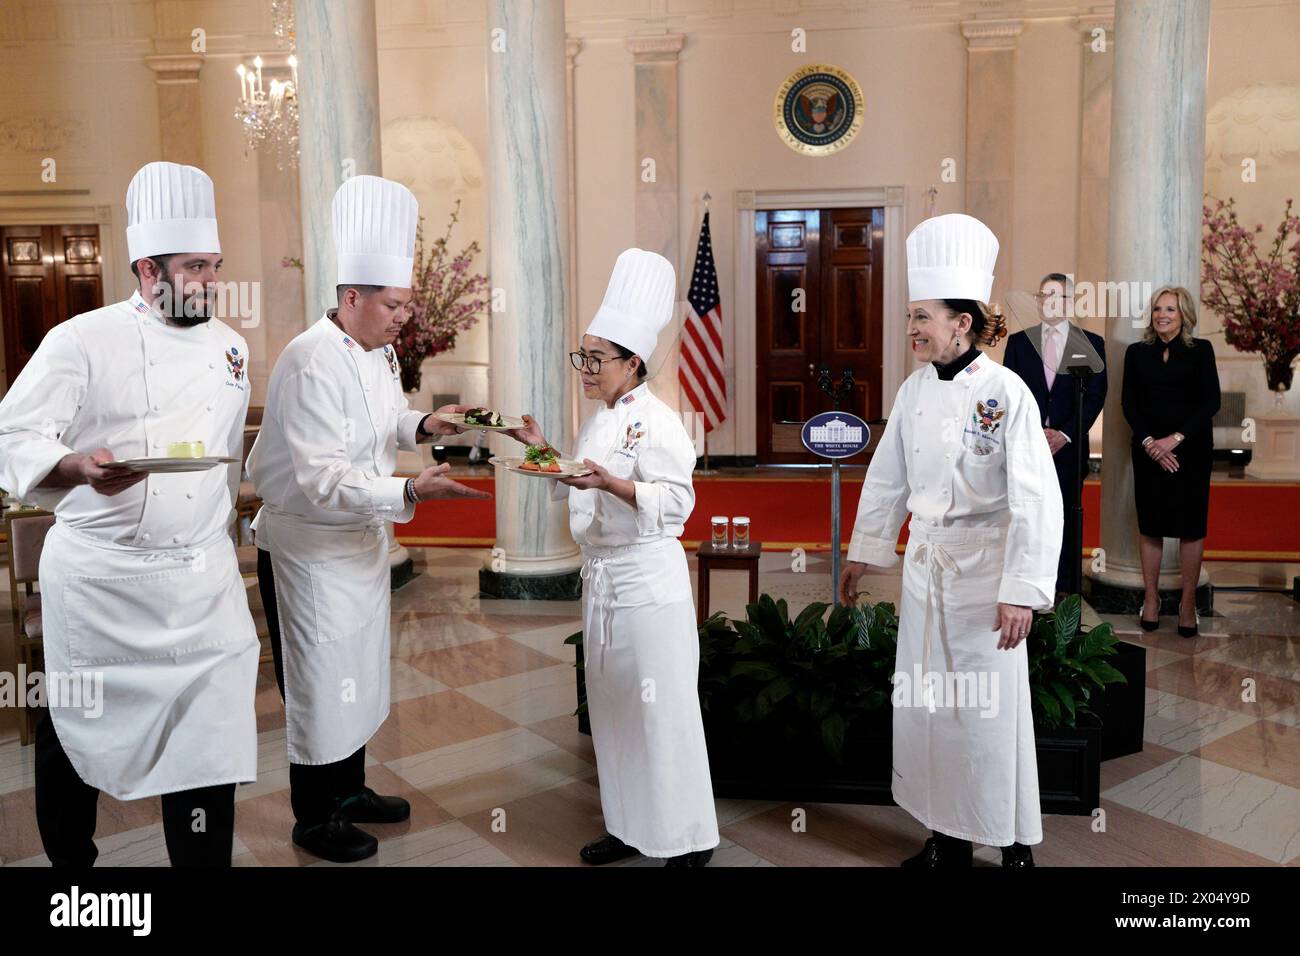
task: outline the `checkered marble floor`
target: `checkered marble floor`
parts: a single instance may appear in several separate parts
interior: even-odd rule
[[[368,747],[367,783],[379,792],[400,794],[412,803],[412,819],[401,825],[369,827],[381,842],[378,857],[359,865],[446,866],[580,865],[577,848],[602,833],[598,780],[591,741],[576,730],[572,650],[562,640],[580,627],[578,602],[501,601],[477,598],[477,572],[486,554],[468,549],[412,549],[420,576],[393,596],[393,713]],[[1300,605],[1277,594],[1220,592],[1198,639],[1179,639],[1169,617],[1158,632],[1143,634],[1132,618],[1110,617],[1123,638],[1148,647],[1146,745],[1142,753],[1102,764],[1102,817],[1044,817],[1045,842],[1034,851],[1040,865],[1300,865]],[[914,851],[927,833],[899,808],[718,800],[722,840],[712,866],[891,866]],[[249,866],[327,865],[292,846],[284,717],[270,665],[263,664],[258,685],[259,777],[238,790],[234,863]],[[12,712],[0,712],[0,864],[45,865],[34,817],[32,748],[18,746]],[[121,803],[104,795],[99,803],[99,865],[167,865],[158,800]],[[768,554],[761,563],[761,590],[787,598],[793,609],[830,597],[829,555],[810,555],[802,572],[789,554]],[[1293,567],[1210,564],[1215,585],[1289,581]],[[718,572],[713,579],[713,610],[743,613],[745,577]],[[899,578],[897,571],[868,574],[869,599],[897,601]],[[0,642],[0,670],[13,667],[5,613]],[[997,865],[997,850],[977,848],[977,864]],[[659,865],[636,858],[621,865]]]

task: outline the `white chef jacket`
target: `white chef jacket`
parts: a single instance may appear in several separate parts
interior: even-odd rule
[[[130,299],[75,317],[52,328],[0,405],[0,485],[21,500],[55,511],[59,523],[115,544],[143,548],[185,548],[208,542],[229,529],[239,478],[239,465],[193,473],[154,474],[115,496],[104,496],[85,484],[68,489],[36,488],[65,455],[106,447],[119,459],[165,456],[170,442],[203,440],[206,455],[242,458],[243,429],[250,395],[246,341],[217,318],[189,329],[170,325],[135,292]]]
[[[582,424],[572,457],[577,460],[590,459],[609,469],[613,476],[633,480],[636,486],[636,508],[613,495],[594,489],[579,489],[554,481],[552,500],[570,499],[570,530],[579,546],[615,546],[681,536],[696,499],[691,478],[696,460],[695,448],[678,415],[650,392],[648,384],[642,383],[617,400],[612,408],[601,407]]]
[[[237,465],[190,473],[154,474],[111,498],[81,484],[70,489],[36,488],[65,455],[106,447],[120,459],[164,456],[171,441],[203,441],[207,455],[240,458],[249,394],[245,340],[218,319],[188,329],[170,325],[136,293],[130,299],[72,318],[51,330],[0,405],[0,483],[24,500],[54,509],[58,519],[46,539],[41,562],[46,671],[103,681],[102,713],[94,714],[66,704],[49,708],[62,747],[81,780],[121,800],[253,780],[257,771],[254,697],[259,647],[229,532],[239,472]]]
[[[426,413],[412,410],[401,387],[400,370],[392,346],[367,351],[326,316],[288,344],[276,364],[269,383],[266,414],[248,461],[248,472],[267,512],[291,518],[305,526],[335,529],[372,527],[391,521],[401,523],[411,520],[415,507],[404,497],[406,479],[394,476],[398,450],[417,451],[418,427]],[[264,534],[260,516],[254,527]]]
[[[1052,607],[1063,511],[1058,482],[1033,395],[1020,377],[982,354],[945,383],[930,362],[910,375],[901,387],[864,481],[847,559],[882,567],[895,565],[897,537],[906,514],[933,528],[1006,527],[1005,556],[997,602],[1048,610]]]

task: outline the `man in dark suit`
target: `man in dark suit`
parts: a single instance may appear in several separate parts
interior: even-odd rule
[[[1083,399],[1083,422],[1077,421],[1072,376],[1064,369],[1063,358],[1081,350],[1084,336],[1096,353],[1104,359],[1104,339],[1072,323],[1074,293],[1072,277],[1053,272],[1042,279],[1037,299],[1043,320],[1036,326],[1010,335],[1005,350],[1004,367],[1017,373],[1028,386],[1038,403],[1043,427],[1053,455],[1066,512],[1066,519],[1056,587],[1060,593],[1069,587],[1071,560],[1077,565],[1081,561],[1082,543],[1076,538],[1070,509],[1079,492],[1080,461],[1087,461],[1089,453],[1088,432],[1104,406],[1107,384],[1105,368],[1087,378]]]

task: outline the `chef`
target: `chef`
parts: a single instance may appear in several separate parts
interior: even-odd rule
[[[999,242],[983,222],[953,213],[923,221],[906,239],[909,291],[908,333],[915,358],[924,364],[902,384],[865,480],[840,588],[844,602],[854,604],[859,579],[869,566],[887,567],[896,563],[895,544],[904,516],[911,512],[903,572],[894,697],[892,794],[897,804],[934,832],[920,853],[902,864],[913,867],[970,866],[973,842],[1003,848],[1003,866],[1033,866],[1031,847],[1042,839],[1026,645],[1033,610],[1051,608],[1062,529],[1062,498],[1036,401],[1022,380],[982,354],[976,345],[994,343],[1006,330],[987,312]]]
[[[378,841],[355,823],[398,823],[410,817],[408,801],[378,794],[365,785],[365,746],[390,713],[390,573],[386,522],[409,522],[421,500],[450,497],[491,498],[445,477],[448,465],[435,465],[408,479],[394,476],[398,449],[414,451],[419,443],[460,429],[409,408],[392,344],[409,315],[418,205],[410,191],[397,182],[360,174],[345,181],[333,199],[333,226],[337,263],[337,306],[286,346],[271,375],[262,427],[248,460],[248,472],[264,504],[254,521],[260,591],[266,608],[277,677],[286,710],[294,844],[333,862],[353,862],[375,855]],[[452,406],[438,411],[463,411],[473,406]]]
[[[706,866],[719,840],[698,692],[699,643],[687,561],[679,539],[694,504],[695,449],[678,415],[648,390],[645,359],[653,353],[659,332],[672,318],[676,291],[675,269],[662,255],[631,248],[619,255],[602,304],[570,362],[580,371],[584,396],[603,404],[581,427],[573,456],[593,471],[589,476],[557,479],[552,498],[568,500],[571,533],[583,552],[584,675],[606,835],[581,849],[582,860],[600,865],[639,854],[665,859],[668,866]],[[548,445],[536,421],[525,415],[526,426],[510,433],[529,445]]]
[[[212,180],[198,168],[157,161],[138,170],[127,190],[127,249],[139,286],[129,299],[72,318],[50,330],[0,405],[0,485],[22,500],[53,509],[57,519],[46,538],[40,565],[46,673],[89,686],[102,679],[103,702],[98,714],[54,700],[36,732],[35,783],[38,826],[47,855],[55,866],[91,866],[98,853],[93,840],[99,791],[124,801],[160,795],[166,844],[173,866],[228,866],[232,847],[235,784],[256,778],[254,695],[259,647],[229,532],[239,475],[238,465],[179,473],[148,473],[105,467],[108,461],[166,456],[172,443],[202,441],[206,455],[239,458],[249,394],[246,342],[213,314],[214,285],[221,262]]]

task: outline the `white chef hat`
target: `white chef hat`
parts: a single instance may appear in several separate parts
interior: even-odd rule
[[[993,272],[999,248],[998,240],[990,229],[978,219],[964,214],[945,214],[927,219],[914,228],[907,238],[906,244],[910,301],[938,299],[968,299],[987,304],[991,295],[994,277]]]
[[[394,181],[370,175],[355,175],[344,181],[335,194],[332,209],[338,285],[370,285],[411,289],[419,203],[409,189]]]
[[[586,330],[586,334],[603,338],[630,350],[646,361],[653,353],[658,335],[672,317],[676,295],[676,276],[672,264],[662,255],[632,247],[619,255],[610,278],[602,304]]]
[[[142,167],[131,180],[126,195],[128,256],[131,263],[146,257],[185,252],[220,254],[213,183],[208,175],[198,168],[169,162],[151,162]]]

